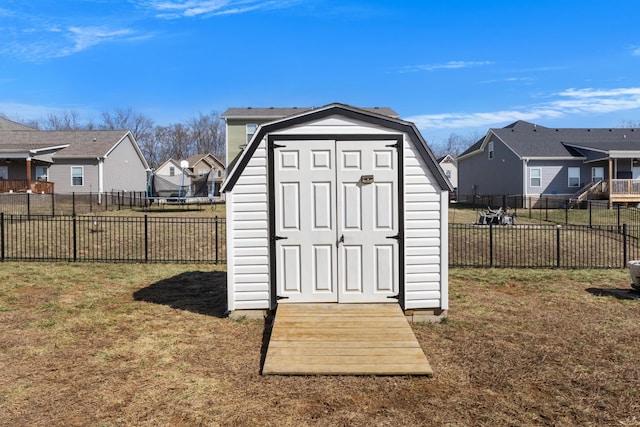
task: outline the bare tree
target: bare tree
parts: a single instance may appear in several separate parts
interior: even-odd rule
[[[59,114],[49,113],[46,119],[40,121],[40,125],[39,128],[46,130],[81,130],[94,128],[92,123],[83,124],[81,123],[79,113],[73,110],[69,110]]]
[[[203,154],[210,153],[219,158],[223,158],[225,145],[225,128],[219,114],[214,111],[206,115],[200,113],[199,116],[190,120],[189,125],[194,147],[194,154]]]
[[[179,161],[185,159],[194,153],[192,141],[188,127],[180,123],[176,123],[168,126],[158,126],[155,128],[154,137],[156,140],[159,147],[161,147],[159,158],[165,160],[172,158]]]

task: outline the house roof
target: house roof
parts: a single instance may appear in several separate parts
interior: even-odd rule
[[[0,131],[9,130],[28,130],[35,131],[36,129],[20,123],[7,119],[3,117],[0,117]]]
[[[502,128],[492,128],[486,135],[463,152],[459,157],[464,157],[484,148],[487,142],[491,140],[493,135],[498,138],[516,154],[521,158],[584,158],[581,149],[595,150],[607,153],[611,151],[640,151],[640,129],[632,128],[549,128],[520,120]]]
[[[247,108],[229,108],[220,116],[224,119],[260,119],[273,120],[291,116],[311,111],[317,109],[317,107],[303,107],[281,108],[272,107],[266,108],[261,108],[249,107]],[[394,118],[399,118],[398,113],[387,107],[371,107],[369,108],[362,108],[362,110],[368,111],[388,116]]]
[[[193,155],[186,159],[188,162],[190,168],[198,162],[202,160],[209,164],[210,166],[214,166],[214,163],[217,163],[219,166],[224,167],[224,163],[220,161],[217,157],[210,153],[204,154],[197,154]]]
[[[68,131],[45,131],[23,130],[14,130],[12,131],[0,131],[0,152],[10,152],[25,151],[33,153],[42,150],[59,149],[52,157],[57,158],[96,158],[105,157],[127,136],[133,138],[128,130],[96,130],[86,131],[82,130]],[[147,167],[146,161],[134,141],[135,148],[143,163]]]
[[[234,161],[230,166],[231,170],[221,188],[222,192],[231,191],[255,151],[262,140],[267,134],[283,129],[322,119],[332,115],[340,115],[354,119],[375,124],[409,134],[412,140],[416,142],[417,151],[430,169],[441,189],[453,190],[442,169],[417,128],[413,123],[369,110],[358,108],[343,104],[334,103],[323,107],[302,112],[297,115],[270,122],[259,126],[246,148]]]

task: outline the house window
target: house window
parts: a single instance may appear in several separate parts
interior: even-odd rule
[[[44,166],[36,166],[36,180],[41,181],[47,182],[48,180],[48,167]]]
[[[255,132],[257,128],[257,124],[246,124],[246,143],[248,144],[255,133]]]
[[[494,157],[494,145],[493,141],[490,141],[488,144],[488,157],[489,159],[493,159]]]
[[[598,182],[604,180],[604,168],[602,167],[593,167],[592,170],[592,182]]]
[[[449,179],[451,179],[451,172],[450,170],[446,170],[445,173],[446,177]]]
[[[175,176],[175,168],[174,166],[170,166],[169,169],[169,176]]]
[[[580,185],[580,168],[578,167],[569,167],[568,170],[568,186],[571,187],[579,187]]]
[[[217,176],[220,177],[221,177],[222,173],[221,169],[219,169],[218,172]]]
[[[541,169],[539,168],[531,168],[530,171],[530,187],[541,187]]]
[[[198,172],[198,176],[201,177],[205,176],[208,172],[206,169],[199,169]]]
[[[84,177],[84,173],[83,166],[72,166],[71,169],[71,185],[74,186],[83,186]]]

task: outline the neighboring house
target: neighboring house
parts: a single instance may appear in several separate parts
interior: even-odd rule
[[[528,199],[533,203],[541,197],[553,197],[578,201],[593,198],[605,199],[611,203],[640,203],[640,129],[634,128],[549,128],[523,121],[517,121],[503,128],[489,130],[486,135],[458,156],[458,197],[464,201],[479,195],[523,195],[525,203]]]
[[[102,193],[114,191],[145,191],[149,167],[131,132],[125,130],[109,131],[41,131],[30,128],[19,130],[6,130],[4,125],[0,131],[0,192],[77,193]]]
[[[174,159],[170,158],[159,166],[154,172],[155,177],[161,178],[159,180],[155,180],[153,184],[153,188],[156,194],[171,197],[185,197],[190,195],[189,193],[192,183],[193,175],[191,171],[188,167],[183,168],[181,162]]]
[[[457,162],[455,158],[449,154],[445,155],[445,156],[438,159],[438,162],[455,191],[458,185],[458,179]]]
[[[225,120],[226,126],[226,164],[229,168],[233,161],[246,146],[257,129],[259,125],[291,116],[314,110],[315,107],[271,108],[229,108],[220,116]],[[398,119],[399,115],[390,108],[382,107],[375,107],[373,108],[364,108],[364,110]]]
[[[194,196],[205,196],[212,195],[216,197],[220,196],[220,188],[226,176],[224,164],[212,154],[208,153],[206,154],[197,154],[190,157],[187,160],[191,172],[193,176],[193,181],[192,188]]]

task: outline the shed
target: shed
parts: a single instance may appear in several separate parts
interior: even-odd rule
[[[448,309],[448,197],[451,186],[428,146],[413,123],[342,104],[331,104],[292,116],[260,125],[247,146],[230,166],[230,172],[221,190],[226,193],[228,310],[235,315],[248,315],[275,309],[277,304],[318,302],[341,303],[382,303],[397,300],[406,313],[421,310],[437,315]]]

